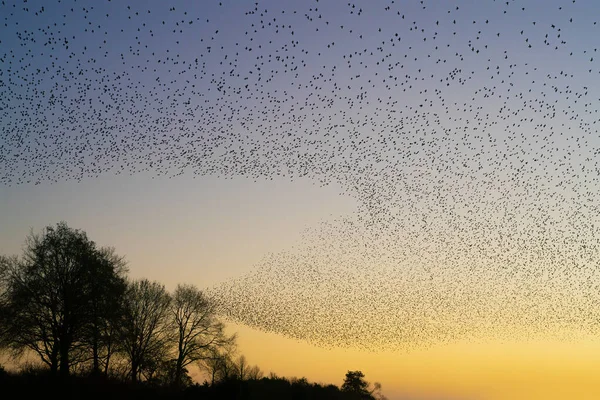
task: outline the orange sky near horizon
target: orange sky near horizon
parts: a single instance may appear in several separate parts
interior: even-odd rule
[[[259,365],[265,373],[272,371],[288,377],[306,377],[311,381],[341,385],[346,370],[362,370],[369,382],[381,382],[384,394],[391,400],[413,399],[424,400],[482,400],[571,399],[590,400],[600,398],[600,381],[597,374],[600,369],[600,340],[592,339],[577,343],[553,342],[547,341],[517,342],[459,343],[434,346],[430,348],[403,352],[368,352],[349,349],[324,349],[274,334],[261,332],[238,325],[230,325],[230,329],[238,331],[240,347],[250,363]]]
[[[145,277],[164,283],[170,291],[179,283],[193,283],[200,287],[206,287],[246,272],[266,253],[288,248],[296,242],[303,227],[334,216],[351,212],[354,202],[338,195],[335,188],[319,188],[309,182],[283,183],[251,183],[260,190],[248,190],[243,201],[230,195],[231,188],[244,183],[239,181],[221,181],[205,178],[197,187],[212,187],[209,191],[192,192],[186,179],[164,180],[155,186],[154,179],[118,179],[120,190],[108,190],[115,181],[59,184],[49,187],[21,187],[0,193],[0,203],[8,212],[0,212],[0,224],[8,229],[0,230],[0,254],[18,254],[30,227],[37,233],[45,226],[65,219],[72,227],[84,229],[91,239],[104,246],[112,246],[128,259],[131,278]],[[404,352],[392,351],[371,352],[340,348],[326,349],[271,333],[261,332],[241,325],[229,324],[229,331],[238,333],[239,353],[245,355],[250,364],[257,365],[267,374],[271,371],[286,377],[305,377],[311,381],[340,385],[347,370],[362,370],[370,382],[381,382],[384,394],[391,400],[463,400],[600,399],[600,385],[595,377],[600,367],[600,339],[571,343],[539,341],[502,343],[491,340],[487,343],[453,343]],[[317,199],[320,209],[307,208],[307,199]],[[220,229],[211,231],[208,221],[220,221]],[[169,197],[178,206],[165,207]],[[269,213],[277,217],[268,219],[261,217]],[[118,204],[122,212],[110,211]]]
[[[325,349],[281,336],[230,323],[227,328],[230,333],[237,332],[239,353],[245,355],[250,365],[258,365],[267,377],[271,372],[287,378],[306,378],[311,382],[341,386],[345,373],[349,370],[361,370],[369,383],[378,382],[382,384],[383,394],[390,400],[562,400],[566,399],[593,400],[600,398],[600,382],[597,376],[600,369],[600,340],[590,340],[578,343],[550,342],[472,343],[459,343],[406,352],[370,352],[339,348]],[[194,380],[200,383],[205,379],[204,375],[193,367],[191,371]],[[2,364],[10,368],[13,363],[4,355]]]

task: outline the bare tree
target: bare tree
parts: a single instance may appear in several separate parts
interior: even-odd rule
[[[209,359],[220,349],[229,346],[235,340],[235,336],[226,336],[224,330],[224,324],[217,319],[215,305],[198,289],[192,285],[180,285],[175,289],[171,306],[171,313],[176,331],[177,341],[174,384],[181,385],[184,372],[190,364],[195,363],[203,359]]]
[[[249,367],[245,356],[244,355],[240,355],[236,363],[236,378],[242,381],[247,379],[247,375]]]
[[[100,248],[101,263],[89,269],[89,280],[97,283],[90,288],[90,299],[88,307],[90,318],[88,323],[85,327],[83,341],[86,345],[85,352],[90,355],[92,362],[92,372],[96,375],[102,373],[107,376],[111,359],[118,341],[118,328],[123,310],[123,298],[127,285],[126,280],[127,266],[124,257],[117,255],[115,249],[111,247]]]
[[[251,366],[244,355],[240,355],[234,365],[235,369],[235,378],[241,381],[249,380],[258,379],[262,378],[264,374],[261,370],[257,365]]]
[[[2,304],[2,319],[4,343],[11,349],[14,357],[19,357],[29,350],[37,354],[43,363],[47,364],[53,373],[60,371],[61,375],[68,375],[73,364],[81,361],[74,356],[82,347],[84,329],[90,320],[89,306],[94,292],[100,294],[106,290],[101,279],[92,279],[91,270],[104,271],[110,270],[110,263],[96,247],[95,243],[89,240],[85,232],[69,228],[66,223],[62,222],[55,227],[48,227],[40,234],[31,233],[27,238],[22,259],[4,257],[2,262],[5,277],[4,282],[5,288]]]
[[[157,364],[165,358],[165,353],[170,337],[169,310],[171,298],[163,285],[157,282],[151,282],[146,279],[142,279],[129,284],[125,294],[125,300],[123,306],[123,318],[121,326],[121,338],[122,350],[129,363],[130,368],[129,375],[133,382],[139,381],[144,370],[152,372]]]
[[[264,373],[260,368],[258,365],[254,365],[247,370],[247,375],[246,375],[248,380],[259,380],[263,378],[264,377]]]
[[[0,350],[5,350],[8,346],[9,341],[8,334],[8,320],[7,322],[8,314],[8,290],[9,274],[11,266],[17,263],[18,261],[16,257],[9,257],[0,255]]]
[[[217,382],[227,380],[235,375],[235,364],[233,361],[232,356],[235,351],[234,344],[233,342],[232,345],[223,347],[222,349],[211,349],[208,357],[201,360],[199,362],[200,367],[206,371],[210,377],[210,384],[213,385]]]

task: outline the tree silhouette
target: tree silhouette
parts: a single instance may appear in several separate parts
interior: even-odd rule
[[[210,378],[210,385],[213,385],[218,382],[230,379],[231,377],[235,375],[235,366],[231,355],[234,353],[234,343],[232,343],[220,349],[215,348],[211,349],[208,357],[200,360],[199,364],[208,374]]]
[[[97,249],[95,243],[87,238],[85,232],[68,227],[66,223],[60,222],[54,227],[49,226],[40,234],[31,233],[27,238],[22,258],[3,258],[5,291],[3,295],[1,316],[3,329],[3,343],[11,350],[14,357],[18,358],[27,350],[31,350],[39,356],[43,363],[47,364],[54,375],[59,371],[62,377],[69,374],[71,366],[82,361],[79,355],[84,353],[88,343],[85,339],[86,327],[93,323],[94,317],[89,305],[99,298],[116,295],[108,292],[110,288],[104,285],[106,279],[113,279],[115,275],[114,260],[108,257],[106,252]]]
[[[162,284],[144,279],[130,283],[125,293],[121,326],[121,341],[123,352],[129,363],[129,375],[132,381],[136,382],[140,380],[142,372],[146,371],[146,378],[150,378],[162,362],[166,361],[168,346],[170,339],[169,309],[171,301],[171,297]]]
[[[83,341],[91,353],[92,363],[92,373],[96,375],[103,373],[106,377],[108,373],[112,356],[115,351],[115,346],[118,339],[117,335],[121,316],[123,312],[123,297],[127,286],[125,273],[127,273],[126,263],[123,257],[117,255],[114,248],[103,248],[99,250],[102,256],[101,263],[95,264],[88,270],[90,282],[96,282],[90,288],[90,297],[88,307],[90,318],[89,322],[84,329]]]
[[[361,399],[370,400],[374,398],[369,390],[369,384],[364,378],[364,374],[360,371],[348,371],[345,376],[345,379],[341,388],[342,392],[352,394],[354,398]]]
[[[213,303],[195,286],[179,284],[176,288],[172,297],[171,312],[177,336],[175,366],[174,384],[180,385],[184,370],[191,364],[206,358],[210,358],[214,351],[227,346],[235,340],[235,336],[227,337],[224,332],[224,325],[215,317],[216,309]]]
[[[378,382],[373,383],[373,388],[374,389],[370,390],[370,394],[377,400],[388,400],[386,396],[382,393],[382,385]]]
[[[178,285],[171,296],[162,284],[144,279],[128,282],[126,261],[111,248],[98,248],[82,231],[73,229],[62,222],[37,234],[28,235],[23,257],[0,256],[0,350],[9,349],[15,358],[31,352],[38,355],[46,369],[31,364],[17,375],[0,371],[0,385],[10,392],[17,388],[26,397],[53,397],[69,395],[85,398],[161,398],[170,397],[218,399],[225,398],[296,398],[358,400],[384,400],[379,383],[369,385],[361,371],[348,371],[342,387],[310,383],[306,378],[288,380],[272,374],[266,379],[259,366],[251,366],[244,355],[236,356],[236,335],[225,336],[223,323],[218,320],[216,303],[193,285]],[[201,386],[193,384],[187,368],[194,362],[209,373],[210,381]],[[89,379],[88,372],[96,376],[103,374],[105,379]],[[67,380],[53,378],[70,374],[74,374]]]
[[[10,266],[17,263],[16,257],[8,257],[0,255],[0,350],[7,348],[9,341],[7,320],[8,321],[8,286],[9,278]]]
[[[245,356],[241,354],[233,365],[234,367],[234,375],[235,379],[242,381],[249,380],[255,380],[263,378],[263,373],[258,365],[250,366]]]

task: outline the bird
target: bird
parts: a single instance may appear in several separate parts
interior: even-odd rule
[[[331,186],[356,203],[355,212],[307,226],[295,248],[265,256],[245,273],[206,289],[218,300],[220,313],[235,322],[326,347],[410,350],[454,341],[599,332],[594,310],[600,295],[598,210],[599,90],[589,83],[600,74],[593,52],[598,31],[592,2],[553,0],[546,14],[508,3],[452,1],[442,11],[378,0],[362,6],[344,1],[260,1],[239,6],[210,0],[201,5],[185,2],[97,2],[89,0],[4,1],[0,4],[0,185],[3,190],[24,186],[79,182],[108,176],[149,174],[158,178],[196,177],[239,178],[251,181],[309,181],[320,187]]]

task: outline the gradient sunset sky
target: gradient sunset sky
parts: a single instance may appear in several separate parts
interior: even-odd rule
[[[388,399],[600,399],[600,335],[597,309],[600,299],[599,115],[598,62],[600,6],[593,0],[316,1],[26,1],[4,0],[0,12],[0,254],[19,254],[27,234],[64,220],[102,246],[112,246],[129,261],[130,277],[157,280],[172,290],[179,283],[191,283],[218,296],[230,330],[239,332],[240,352],[266,372],[341,385],[346,370],[362,370],[370,382],[380,382]]]

